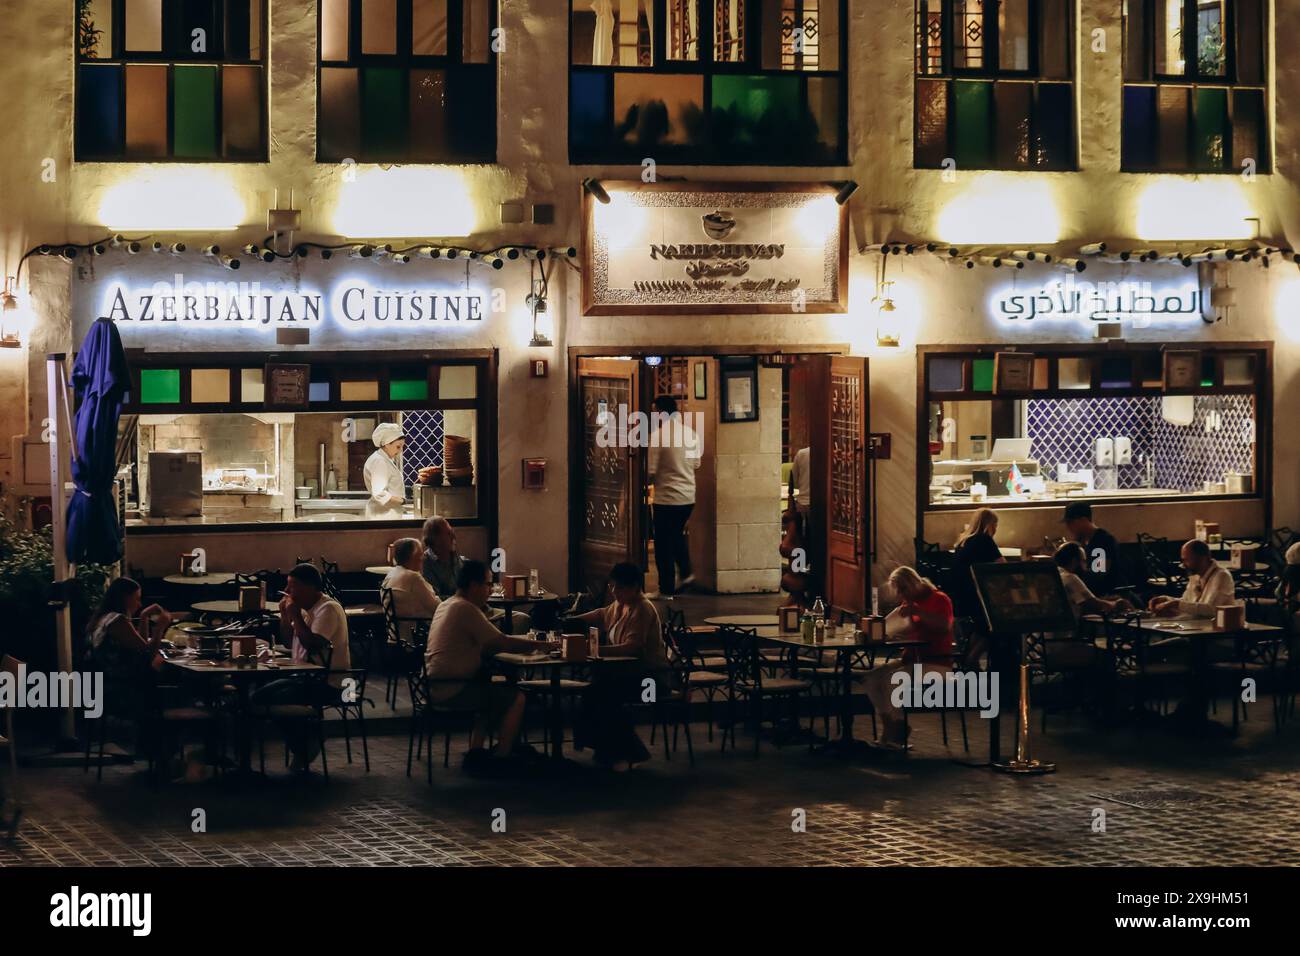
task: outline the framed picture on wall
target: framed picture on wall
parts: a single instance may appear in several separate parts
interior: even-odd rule
[[[707,394],[708,368],[707,362],[701,361],[694,362],[693,372],[694,376],[694,398],[697,400],[707,400]]]
[[[759,420],[757,358],[751,357],[728,357],[720,359],[720,378],[721,386],[720,421],[725,422],[750,422]]]
[[[1198,387],[1201,380],[1201,352],[1192,350],[1171,350],[1163,352],[1163,388],[1168,389],[1185,389]]]

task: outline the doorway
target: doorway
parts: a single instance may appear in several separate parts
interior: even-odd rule
[[[628,560],[645,570],[647,592],[667,592],[659,570],[665,563],[677,589],[686,570],[692,575],[685,590],[708,594],[771,594],[785,604],[793,591],[848,609],[864,609],[870,574],[866,448],[868,417],[866,360],[833,353],[847,350],[822,347],[780,352],[683,350],[673,353],[572,348],[569,355],[572,425],[579,440],[571,444],[571,576],[573,587],[601,597],[611,566]],[[698,437],[698,465],[690,466],[693,499],[685,529],[686,560],[666,561],[663,520],[656,536],[654,501],[675,500],[674,468],[661,465],[673,452],[659,450],[661,481],[651,481],[651,431],[666,420],[652,416],[656,402],[676,410],[683,425]],[[793,513],[800,531],[796,552],[783,547]]]

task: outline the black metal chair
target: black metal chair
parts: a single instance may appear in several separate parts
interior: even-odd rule
[[[764,714],[763,705],[767,699],[784,704],[794,722],[798,723],[798,703],[800,695],[810,692],[813,684],[807,680],[788,677],[771,678],[764,675],[765,668],[760,657],[756,630],[726,626],[719,630],[727,662],[729,702],[735,714],[734,704],[737,697],[743,698],[754,727],[754,756],[758,755]],[[728,730],[735,748],[735,719]],[[771,720],[775,729],[779,719],[774,715]]]
[[[706,712],[706,723],[709,743],[713,741],[715,698],[726,690],[728,682],[724,657],[722,671],[711,670],[703,663],[705,659],[696,642],[696,635],[678,626],[675,618],[671,615],[662,625],[665,644],[668,650],[676,682],[675,691],[682,694],[684,708],[687,714],[687,733],[689,746],[689,713],[692,695],[698,691],[704,696]],[[724,749],[726,737],[724,733],[723,742]]]
[[[429,680],[421,666],[418,671],[407,674],[407,680],[413,711],[408,733],[408,754],[406,774],[410,778],[413,760],[423,757],[426,763],[426,779],[428,784],[432,785],[433,743],[437,719],[443,719],[444,747],[443,762],[444,768],[449,767],[450,742],[452,729],[451,722],[457,718],[477,719],[476,711],[439,704],[433,699],[432,688],[437,682]],[[463,680],[451,683],[463,684]]]
[[[336,672],[344,675],[342,688],[330,688],[337,692],[337,696],[332,695],[324,705],[325,709],[338,713],[342,723],[345,739],[347,762],[352,763],[351,733],[349,723],[349,714],[357,720],[363,751],[365,768],[368,773],[370,769],[368,742],[364,713],[365,704],[375,708],[374,702],[366,697],[367,670],[354,668],[344,671]]]
[[[329,684],[332,648],[326,647],[323,653],[309,658],[310,663],[319,663],[323,669],[294,675],[290,678],[303,684],[303,701],[294,703],[260,704],[252,707],[250,716],[257,722],[258,730],[259,768],[265,773],[265,727],[269,722],[284,726],[300,724],[315,732],[319,747],[323,778],[326,784],[329,780],[324,723],[324,709],[338,689]],[[285,762],[287,766],[289,753],[286,739]]]
[[[423,651],[427,642],[430,620],[425,618],[404,618],[398,616],[394,597],[391,588],[380,587],[380,602],[383,613],[385,639],[385,669],[387,676],[385,699],[392,710],[396,711],[396,699],[400,682],[412,672],[423,666]],[[418,656],[418,661],[413,661],[413,655]]]

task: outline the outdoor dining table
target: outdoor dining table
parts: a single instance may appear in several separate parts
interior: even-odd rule
[[[860,632],[855,631],[851,637],[828,637],[820,642],[809,643],[798,634],[779,634],[769,637],[759,636],[763,641],[789,649],[792,665],[796,660],[800,650],[826,650],[836,652],[836,669],[840,672],[841,708],[840,735],[837,741],[827,741],[825,749],[841,755],[850,755],[870,745],[853,737],[852,687],[853,683],[853,661],[856,655],[867,654],[869,662],[874,667],[877,654],[884,652],[890,653],[903,651],[908,648],[925,646],[928,641],[912,638],[863,641]]]
[[[278,615],[279,609],[278,602],[264,601],[261,612],[241,610],[239,601],[231,599],[229,600],[215,600],[201,601],[191,604],[191,609],[203,615],[222,615],[242,618],[258,616],[262,613]]]
[[[230,585],[235,582],[235,574],[231,572],[209,572],[196,575],[176,574],[168,575],[163,578],[164,582],[171,585],[176,585],[200,587],[218,587]]]
[[[493,657],[495,661],[513,671],[536,669],[545,671],[550,682],[550,690],[547,716],[549,731],[550,749],[549,758],[556,763],[564,762],[563,743],[563,716],[561,707],[562,681],[564,670],[582,665],[597,665],[634,662],[639,660],[635,657],[602,655],[581,661],[572,661],[551,652],[520,653],[516,652],[500,652]]]
[[[520,598],[504,595],[490,595],[487,602],[491,607],[501,609],[504,613],[502,631],[507,634],[513,634],[513,612],[515,608],[559,600],[560,594],[544,590]]]
[[[257,776],[251,768],[251,703],[252,691],[255,684],[296,674],[323,670],[323,665],[293,662],[287,658],[242,665],[229,660],[218,661],[199,658],[190,651],[165,657],[167,664],[189,674],[219,679],[235,687],[237,702],[236,721],[239,756],[238,775],[248,778]]]
[[[1186,637],[1191,653],[1191,678],[1186,695],[1175,710],[1171,719],[1179,729],[1192,734],[1206,734],[1220,727],[1208,714],[1211,699],[1209,645],[1217,641],[1233,641],[1234,656],[1241,656],[1248,639],[1263,637],[1276,637],[1283,633],[1283,627],[1247,622],[1242,628],[1219,630],[1212,619],[1206,618],[1145,616],[1112,619],[1111,623],[1135,634],[1149,645],[1152,639]],[[1114,631],[1106,628],[1107,653],[1114,654]],[[1099,616],[1089,615],[1088,620],[1101,621]]]
[[[371,574],[381,577],[386,577],[389,572],[392,571],[394,566],[390,565],[379,566],[366,566],[365,571]]]

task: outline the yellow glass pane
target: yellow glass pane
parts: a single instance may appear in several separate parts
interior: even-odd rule
[[[357,402],[361,401],[374,402],[379,400],[379,381],[342,381],[340,385],[340,400],[346,402]]]
[[[262,368],[247,368],[241,369],[240,382],[240,401],[248,403],[263,403],[265,394],[264,383],[264,372]]]
[[[397,32],[397,17],[396,0],[362,0],[362,30],[361,45],[363,54],[396,54]]]
[[[347,60],[348,54],[349,0],[323,0],[321,8],[321,42],[320,59],[328,61]]]
[[[162,0],[126,0],[124,9],[125,29],[125,48],[127,52],[160,52],[162,48]]]
[[[412,53],[417,56],[434,55],[446,55],[448,22],[447,15],[447,0],[414,0],[413,6],[412,41]]]
[[[218,403],[225,404],[230,401],[230,371],[226,369],[192,369],[191,374],[191,402],[207,404]]]

